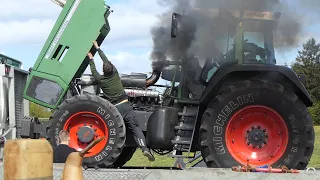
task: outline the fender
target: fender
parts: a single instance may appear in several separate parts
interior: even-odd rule
[[[195,128],[192,140],[192,149],[198,149],[198,133],[202,115],[205,111],[208,104],[219,92],[224,86],[227,86],[237,81],[245,80],[250,79],[256,79],[273,81],[283,85],[288,88],[296,94],[304,103],[308,107],[312,106],[313,104],[311,97],[304,86],[296,73],[291,69],[287,67],[283,66],[274,65],[258,64],[240,64],[226,63],[219,68],[207,83],[203,79],[199,79],[206,87],[201,96],[199,100],[199,104],[198,111]]]
[[[293,91],[300,98],[301,98],[304,103],[307,107],[312,106],[313,102],[311,97],[295,72],[291,69],[287,67],[283,66],[274,65],[256,64],[244,64],[240,65],[236,64],[232,65],[228,64],[230,65],[221,66],[217,72],[212,76],[208,83],[204,83],[206,87],[202,94],[200,98],[200,105],[205,105],[209,103],[211,99],[212,99],[216,96],[223,85],[227,85],[231,82],[244,80],[249,79],[260,79],[272,81],[276,82],[283,85]]]

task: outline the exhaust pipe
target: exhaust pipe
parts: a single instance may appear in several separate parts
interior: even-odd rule
[[[140,74],[132,75],[134,74],[129,75],[125,75],[121,76],[121,81],[124,87],[127,88],[129,87],[142,88],[148,87],[153,85],[159,80],[161,73],[161,72],[157,70],[153,70],[152,75],[148,77],[147,78],[145,74]]]
[[[161,72],[157,70],[153,70],[152,75],[148,78],[146,80],[146,87],[152,86],[153,85],[159,80],[161,73]]]
[[[66,4],[66,0],[50,0],[61,7],[65,7],[63,6]]]

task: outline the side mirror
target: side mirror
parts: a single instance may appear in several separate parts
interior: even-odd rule
[[[173,13],[172,16],[171,32],[171,36],[172,38],[176,38],[178,33],[178,28],[179,22],[181,19],[181,15],[177,13]]]

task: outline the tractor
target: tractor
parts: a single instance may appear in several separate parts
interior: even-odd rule
[[[273,43],[273,31],[281,14],[268,11],[259,11],[250,9],[230,10],[218,8],[218,9],[200,9],[201,13],[212,13],[217,22],[222,22],[229,29],[225,33],[223,46],[215,56],[206,58],[202,67],[196,63],[199,59],[195,56],[182,56],[172,61],[163,60],[162,68],[154,69],[150,78],[145,74],[134,74],[121,76],[122,82],[139,118],[139,124],[146,136],[147,146],[160,155],[172,152],[170,156],[177,158],[188,157],[194,152],[200,151],[206,166],[210,168],[228,168],[240,165],[260,166],[264,165],[279,166],[285,165],[289,168],[305,169],[313,153],[315,136],[312,121],[307,109],[313,102],[298,75],[288,67],[276,65]],[[67,130],[71,134],[70,146],[80,151],[96,138],[106,136],[104,140],[86,154],[83,161],[83,167],[121,167],[130,160],[137,147],[133,139],[116,107],[103,97],[101,91],[97,85],[85,86],[84,81],[93,81],[92,76],[83,74],[89,63],[87,52],[96,53],[91,41],[96,40],[100,46],[110,30],[108,18],[111,11],[109,6],[105,5],[103,0],[69,0],[65,2],[56,0],[63,9],[30,73],[24,92],[25,99],[54,110],[53,114],[45,128],[33,128],[33,131],[48,139],[54,148],[58,143],[58,134],[60,130]],[[183,38],[185,25],[189,18],[188,13],[184,14],[172,13],[171,39]],[[171,84],[162,95],[150,89],[160,78],[170,81]],[[22,129],[27,128],[33,123],[40,124],[35,121],[27,121],[22,122]],[[252,36],[260,36],[256,42]],[[199,20],[193,25],[196,27]],[[44,129],[41,133],[39,129]]]

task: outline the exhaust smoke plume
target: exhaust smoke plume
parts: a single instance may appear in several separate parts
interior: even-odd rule
[[[281,12],[281,15],[276,28],[273,32],[275,50],[279,52],[284,52],[301,44],[300,40],[303,35],[303,27],[307,25],[307,22],[312,23],[310,16],[306,14],[303,8],[307,9],[308,13],[317,12],[320,8],[320,1],[316,0],[280,0],[279,4],[273,3],[277,0],[158,0],[158,4],[170,10],[158,16],[158,21],[151,29],[151,34],[153,38],[153,48],[151,56],[153,69],[161,69],[164,64],[164,60],[169,59],[176,60],[182,57],[190,57],[197,56],[201,59],[212,57],[219,52],[225,52],[227,45],[223,44],[229,28],[227,22],[217,19],[212,13],[208,13],[210,9],[219,8],[240,10],[238,8],[243,8],[247,9],[277,12]],[[181,22],[179,28],[184,30],[179,32],[178,38],[171,39],[171,16],[173,12],[189,16]],[[228,50],[232,49],[232,42],[229,42]],[[316,19],[320,16],[313,15],[311,18]],[[308,22],[304,16],[309,17]],[[195,8],[199,8],[198,11],[194,11]],[[299,10],[304,13],[298,13]]]

